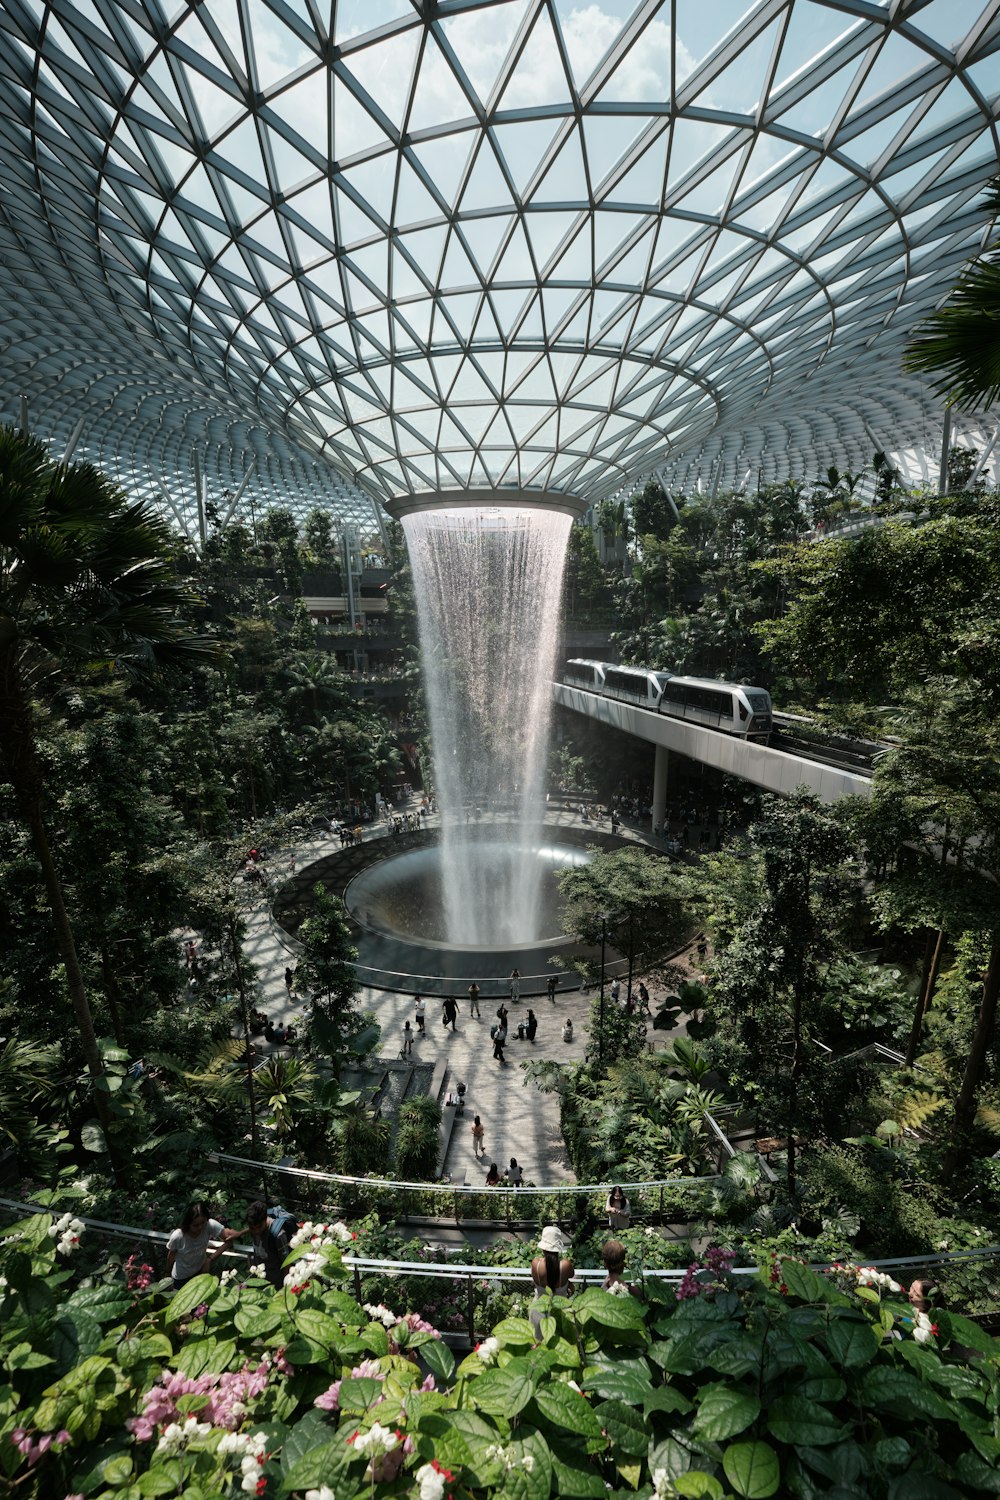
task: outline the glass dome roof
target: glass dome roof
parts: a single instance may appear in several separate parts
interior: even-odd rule
[[[962,262],[984,242],[980,189],[998,169],[1000,0],[753,0],[442,0],[209,0],[163,8],[153,0],[4,0],[0,13],[0,413],[115,472],[134,490],[157,493],[189,527],[197,488],[227,510],[242,503],[329,504],[348,520],[372,522],[372,501],[431,490],[534,488],[599,498],[656,471],[678,481],[781,477],[938,442],[941,411],[920,380],[899,374],[899,356],[911,327],[946,296]]]

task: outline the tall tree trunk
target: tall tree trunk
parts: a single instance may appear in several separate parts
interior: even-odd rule
[[[1000,994],[1000,935],[996,935],[993,942],[983,986],[983,993],[974,1033],[959,1095],[956,1101],[949,1145],[944,1158],[943,1172],[945,1181],[957,1170],[970,1138],[977,1107],[977,1092],[983,1076],[996,1021],[997,1005]]]
[[[925,960],[905,1056],[905,1066],[911,1067],[915,1061],[926,1016],[931,1004],[936,987],[945,935],[944,928],[939,928],[935,936],[933,931],[929,932],[925,952]]]
[[[85,1060],[93,1081],[94,1108],[104,1131],[116,1179],[121,1177],[122,1165],[111,1136],[112,1119],[105,1073],[72,929],[65,904],[61,882],[49,841],[42,811],[42,777],[36,749],[31,712],[13,645],[0,650],[0,748],[21,815],[28,828],[32,845],[42,871],[56,943],[63,964],[70,1000],[75,1014]]]
[[[116,1041],[120,1047],[125,1048],[126,1044],[123,1027],[121,1011],[121,996],[114,970],[107,947],[102,943],[100,954],[102,973]]]
[[[252,1151],[255,1160],[261,1161],[257,1116],[256,1083],[254,1075],[249,1018],[249,1006],[242,960],[242,948],[235,916],[230,911],[226,917],[226,926],[230,944],[236,979],[245,1047],[245,1065]],[[265,1197],[267,1192],[266,1177],[265,1173]]]

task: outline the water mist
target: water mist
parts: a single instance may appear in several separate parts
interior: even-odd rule
[[[544,816],[546,763],[549,741],[563,571],[571,517],[553,509],[446,507],[403,516],[416,593],[438,805],[441,816],[445,919],[450,942],[477,946],[534,940],[538,936],[539,886],[543,873],[537,854]],[[491,825],[489,846],[478,844],[471,829],[478,812],[500,807],[514,808],[514,819]]]

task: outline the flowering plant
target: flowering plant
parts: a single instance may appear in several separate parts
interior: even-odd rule
[[[263,1279],[227,1282],[202,1274],[177,1291],[131,1286],[118,1265],[96,1279],[64,1265],[50,1214],[16,1224],[0,1244],[3,1313],[0,1323],[0,1487],[25,1500],[162,1496],[275,1500],[379,1500],[400,1494],[411,1500],[533,1500],[619,1491],[664,1500],[683,1495],[755,1499],[839,1489],[883,1500],[928,1492],[976,1497],[1000,1490],[1000,1451],[995,1438],[993,1381],[1000,1345],[967,1319],[942,1311],[935,1322],[904,1299],[899,1284],[871,1267],[824,1277],[792,1257],[769,1262],[757,1278],[731,1278],[727,1253],[707,1250],[694,1275],[695,1292],[678,1300],[674,1287],[647,1278],[644,1301],[595,1289],[540,1305],[535,1320],[506,1316],[460,1363],[419,1310],[397,1315],[380,1302],[361,1306],[342,1288],[338,1246],[296,1247],[321,1257],[322,1273],[278,1291]]]

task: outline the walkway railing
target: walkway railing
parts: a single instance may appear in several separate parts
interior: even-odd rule
[[[265,1163],[225,1153],[211,1153],[208,1160],[221,1166],[235,1168],[256,1194],[263,1185],[266,1195],[309,1213],[330,1212],[334,1204],[339,1212],[352,1216],[372,1212],[385,1213],[398,1223],[436,1219],[457,1223],[495,1224],[500,1227],[542,1221],[566,1221],[586,1204],[598,1216],[602,1215],[611,1185],[568,1182],[515,1187],[462,1183],[419,1183],[322,1172],[282,1163]],[[662,1224],[674,1218],[701,1215],[711,1191],[722,1179],[718,1174],[618,1183],[630,1202],[632,1220]],[[719,1161],[733,1154],[733,1146],[716,1126],[715,1145]],[[699,1192],[707,1196],[699,1203]]]
[[[475,1343],[503,1316],[511,1314],[510,1298],[524,1297],[526,1307],[531,1291],[530,1266],[474,1265],[457,1259],[468,1248],[462,1245],[438,1260],[399,1261],[347,1255],[343,1256],[358,1304],[386,1302],[395,1312],[420,1311],[455,1344]],[[990,1245],[977,1250],[863,1262],[889,1274],[904,1286],[917,1277],[938,1283],[948,1307],[992,1323],[1000,1314],[1000,1245]],[[132,1250],[146,1246],[165,1253],[167,1232],[127,1226],[78,1215],[89,1236],[102,1240],[127,1242]],[[662,1253],[662,1241],[654,1239],[650,1247],[650,1264],[632,1255],[627,1272],[633,1280],[657,1280],[676,1287],[687,1271],[655,1264],[656,1256]],[[0,1214],[15,1219],[50,1210],[41,1205],[0,1198]],[[248,1244],[241,1249],[226,1249],[220,1259],[236,1267],[253,1261],[253,1248]],[[573,1283],[582,1288],[603,1281],[604,1269],[577,1268]],[[734,1267],[732,1274],[740,1279],[757,1275],[757,1266]],[[813,1263],[816,1270],[829,1269],[829,1262]]]

